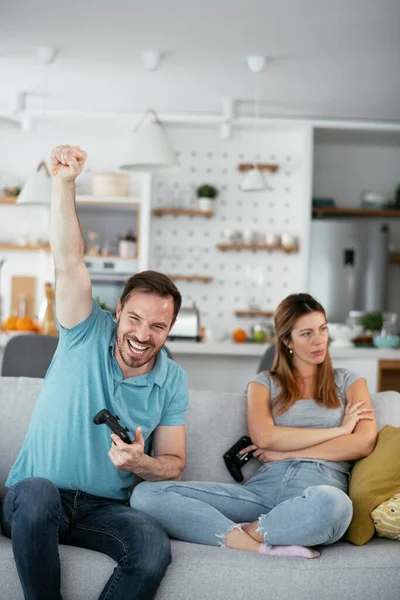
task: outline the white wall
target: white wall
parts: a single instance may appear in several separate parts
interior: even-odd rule
[[[214,184],[221,192],[215,202],[215,215],[210,220],[199,217],[155,217],[152,221],[152,237],[151,266],[166,273],[208,275],[214,278],[211,283],[179,282],[178,286],[183,296],[183,304],[189,306],[195,301],[200,308],[201,324],[221,334],[239,327],[249,328],[255,321],[250,318],[245,319],[234,316],[234,310],[249,310],[247,290],[246,269],[259,270],[264,278],[263,309],[273,311],[281,300],[289,294],[305,290],[308,276],[308,236],[310,220],[311,152],[310,144],[311,131],[304,127],[293,127],[289,129],[265,129],[256,134],[250,130],[235,130],[231,140],[222,141],[216,128],[182,127],[168,127],[173,146],[177,152],[180,168],[179,172],[169,175],[157,174],[154,181],[153,207],[170,206],[177,202],[185,207],[196,207],[195,188],[204,183]],[[300,253],[232,251],[222,253],[216,246],[224,241],[225,229],[242,232],[249,230],[265,238],[266,233],[290,233],[299,237]],[[239,162],[251,162],[259,153],[259,161],[279,164],[277,174],[264,174],[271,190],[259,192],[242,192],[239,188],[243,176],[237,169]]]

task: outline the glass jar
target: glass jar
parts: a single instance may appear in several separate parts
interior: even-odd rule
[[[384,312],[383,315],[383,323],[381,332],[381,336],[386,337],[390,336],[397,335],[398,331],[398,314],[393,312]]]

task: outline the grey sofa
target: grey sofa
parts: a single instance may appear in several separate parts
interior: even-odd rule
[[[157,600],[220,600],[224,599],[235,600],[263,598],[270,600],[375,600],[379,598],[398,600],[400,592],[400,543],[385,539],[375,539],[360,548],[343,541],[322,549],[321,558],[310,561],[293,558],[268,557],[244,552],[172,541],[173,559],[157,595]],[[183,479],[233,481],[226,469],[221,458],[224,451],[246,431],[244,396],[192,390],[188,419],[188,461]],[[0,460],[0,494],[4,494],[4,481],[22,442],[36,397],[42,385],[42,380],[23,378],[0,378],[0,405],[1,409],[0,430],[1,449]],[[110,558],[97,552],[61,545],[62,577],[62,593],[64,600],[97,600],[115,564]],[[0,534],[0,600],[22,600],[23,596],[14,563],[10,540]],[[379,428],[388,423],[400,427],[400,393],[384,392],[373,397]],[[256,461],[250,461],[245,468],[246,477],[256,468]]]

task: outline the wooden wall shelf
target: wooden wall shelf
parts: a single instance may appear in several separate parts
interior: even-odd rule
[[[312,207],[312,217],[317,218],[351,217],[366,217],[389,218],[400,218],[400,209],[375,209],[332,207],[321,207]]]
[[[89,254],[85,254],[84,257],[85,260],[99,261],[116,260],[137,261],[139,257],[138,256],[138,255],[126,257],[123,257],[119,255],[109,254],[106,255],[100,254],[93,255]]]
[[[16,204],[18,196],[0,196],[0,204]]]
[[[76,195],[76,204],[79,209],[80,206],[84,207],[103,208],[123,208],[135,210],[138,210],[140,206],[140,198],[134,197],[109,197],[82,195]]]
[[[390,257],[390,263],[393,264],[400,264],[400,253],[392,253]]]
[[[177,281],[199,282],[204,283],[209,283],[213,281],[213,277],[209,276],[195,275],[170,274],[169,274],[166,275],[172,280]]]
[[[256,245],[250,244],[218,244],[217,248],[222,251],[240,250],[261,251],[279,251],[287,253],[298,253],[300,247],[286,248],[279,246]]]
[[[280,165],[268,163],[240,163],[237,168],[239,172],[244,172],[248,171],[252,169],[256,166],[260,171],[268,171],[272,173],[278,172],[279,166]]]
[[[191,216],[201,216],[206,218],[210,218],[214,215],[214,211],[202,211],[197,209],[171,208],[156,208],[151,212],[156,216],[164,216],[169,215],[176,216],[180,215]]]
[[[273,317],[274,313],[273,311],[253,310],[239,310],[234,312],[235,316],[240,317]]]
[[[50,253],[50,248],[49,244],[27,244],[23,245],[13,244],[0,244],[0,250],[17,251],[36,251],[43,250]]]

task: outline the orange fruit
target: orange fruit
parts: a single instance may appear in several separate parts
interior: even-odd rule
[[[239,329],[235,329],[232,335],[234,341],[240,343],[244,342],[247,338],[247,334],[245,330],[243,329],[237,328]]]
[[[6,330],[16,330],[17,328],[17,323],[18,317],[14,315],[15,316],[10,316],[3,324],[3,329]]]
[[[22,331],[30,331],[34,330],[33,320],[29,317],[21,317],[17,319],[16,328],[17,330]]]
[[[36,333],[40,333],[41,327],[41,326],[38,320],[36,319],[34,319],[33,322],[33,329],[35,332]]]

